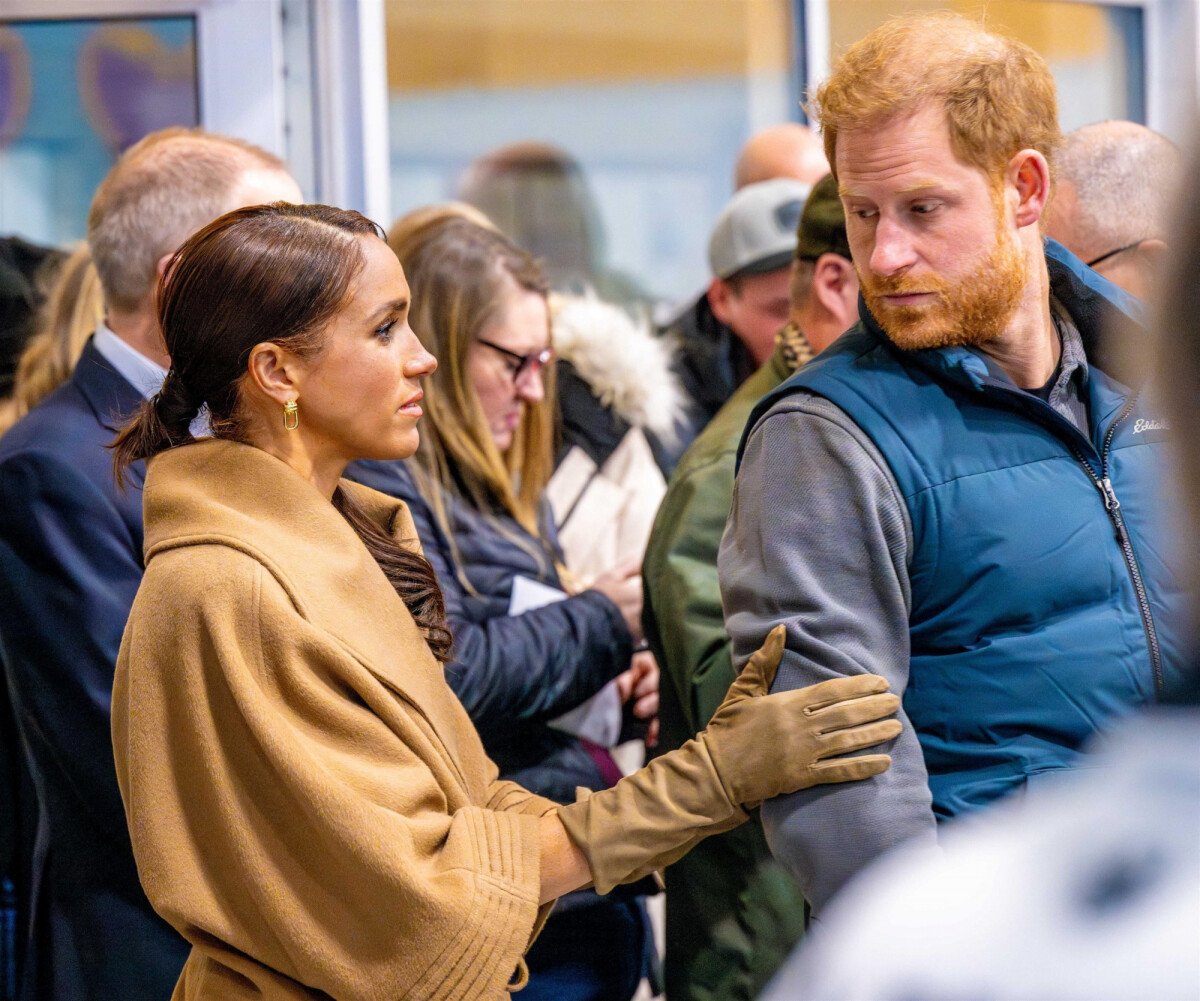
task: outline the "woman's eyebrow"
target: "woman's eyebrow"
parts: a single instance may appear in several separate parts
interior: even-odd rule
[[[370,316],[371,319],[383,316],[393,312],[398,312],[407,308],[410,302],[409,297],[403,297],[381,305]]]

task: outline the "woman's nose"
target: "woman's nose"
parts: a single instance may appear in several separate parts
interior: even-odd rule
[[[407,378],[417,378],[427,376],[433,373],[438,365],[437,359],[425,348],[409,324],[405,321],[404,332],[406,340],[401,343],[401,350],[405,359],[402,365],[403,376]]]
[[[438,365],[437,359],[423,347],[418,354],[404,363],[404,377],[409,378],[418,378],[430,375],[437,369]]]
[[[545,398],[545,389],[541,370],[537,369],[523,374],[522,378],[518,380],[515,386],[518,398],[527,403],[531,404],[539,402]]]

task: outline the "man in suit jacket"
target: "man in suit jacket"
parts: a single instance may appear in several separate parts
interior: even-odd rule
[[[125,152],[98,189],[88,217],[88,238],[105,296],[106,320],[87,344],[71,378],[0,439],[0,650],[18,729],[39,803],[39,821],[30,867],[32,912],[18,948],[21,999],[160,999],[169,997],[189,948],[151,909],[138,882],[114,771],[109,718],[113,673],[121,635],[143,572],[141,484],[145,469],[135,466],[123,491],[115,486],[108,444],[125,418],[159,389],[169,364],[153,305],[157,276],[177,246],[212,218],[243,205],[303,198],[281,160],[250,144],[193,130],[172,129],[153,134]]]

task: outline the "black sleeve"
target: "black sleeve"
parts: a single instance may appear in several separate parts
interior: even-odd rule
[[[630,665],[634,641],[615,604],[597,591],[587,591],[566,600],[514,616],[497,616],[474,622],[465,612],[465,589],[456,572],[452,548],[411,479],[386,476],[373,464],[356,464],[348,473],[354,479],[406,501],[424,551],[443,590],[447,619],[454,637],[454,661],[447,666],[447,680],[481,732],[517,721],[546,721],[577,707]]]

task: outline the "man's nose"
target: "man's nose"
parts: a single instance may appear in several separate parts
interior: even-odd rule
[[[911,234],[893,219],[881,218],[876,226],[874,244],[870,258],[870,267],[874,273],[883,276],[888,276],[901,272],[915,263],[916,255]]]

